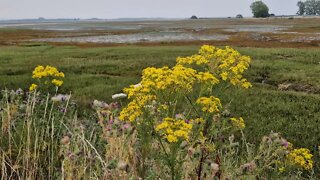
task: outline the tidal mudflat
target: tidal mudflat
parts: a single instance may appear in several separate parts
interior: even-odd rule
[[[207,42],[215,42],[220,45],[227,44],[231,45],[234,44],[244,46],[269,46],[276,43],[283,46],[319,46],[319,29],[318,24],[319,18],[298,18],[294,19],[282,18],[256,19],[238,19],[219,18],[215,19],[208,19],[188,20],[184,19],[150,20],[120,20],[116,21],[104,20],[87,20],[59,22],[0,22],[0,33],[4,34],[0,39],[7,41],[16,43],[27,42],[75,43],[108,44],[134,44],[138,43],[142,44],[155,43],[171,43],[192,42],[196,43]],[[6,30],[11,29],[20,33],[13,34]],[[15,36],[21,36],[19,39]]]

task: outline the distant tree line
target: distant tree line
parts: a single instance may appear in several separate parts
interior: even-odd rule
[[[298,9],[299,7],[297,14],[298,15],[320,15],[320,0],[305,0],[307,1],[302,2],[304,1],[300,1],[297,3]]]

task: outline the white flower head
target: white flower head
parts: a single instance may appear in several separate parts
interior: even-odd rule
[[[141,86],[142,86],[141,83],[137,83],[139,84],[136,84],[132,87],[137,88]]]
[[[127,95],[123,93],[118,93],[120,94],[116,94],[112,95],[112,99],[126,98],[127,96]]]
[[[70,95],[67,95],[59,94],[55,96],[50,99],[55,102],[59,102],[66,101],[70,99]]]
[[[109,108],[109,105],[106,103],[102,101],[94,100],[93,102],[93,106],[96,108]]]

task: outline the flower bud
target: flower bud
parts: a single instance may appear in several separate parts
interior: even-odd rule
[[[241,168],[243,172],[248,172],[252,173],[256,168],[256,165],[254,161],[252,161],[252,162],[244,164],[239,168]]]
[[[211,163],[210,166],[211,168],[215,173],[219,171],[219,165],[216,163]]]
[[[64,145],[68,144],[70,141],[70,137],[69,136],[65,136],[61,139],[60,143]]]
[[[119,161],[117,165],[117,168],[124,171],[128,171],[129,166],[126,162],[122,161]]]
[[[195,152],[195,149],[191,147],[188,149],[188,154],[189,156],[193,156]]]
[[[180,144],[180,148],[184,148],[189,144],[185,141],[184,141]]]

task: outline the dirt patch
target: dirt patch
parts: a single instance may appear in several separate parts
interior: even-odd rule
[[[141,42],[132,44],[126,43],[122,44],[116,43],[86,43],[72,42],[74,43],[68,42],[55,42],[47,43],[54,46],[75,46],[83,48],[105,47],[128,46],[126,45],[145,46],[178,46],[195,45],[195,46],[199,45],[199,46],[204,44],[218,46],[230,46],[245,47],[266,48],[319,48],[318,44],[316,45],[312,43],[304,43],[292,42],[288,43],[271,41],[267,42],[252,41],[248,41],[244,39],[240,40],[236,40],[220,41],[191,41],[169,42]]]
[[[278,90],[283,91],[293,91],[304,92],[309,93],[318,94],[320,93],[320,89],[313,86],[309,84],[305,84],[291,83],[280,83],[282,84],[278,84]]]

